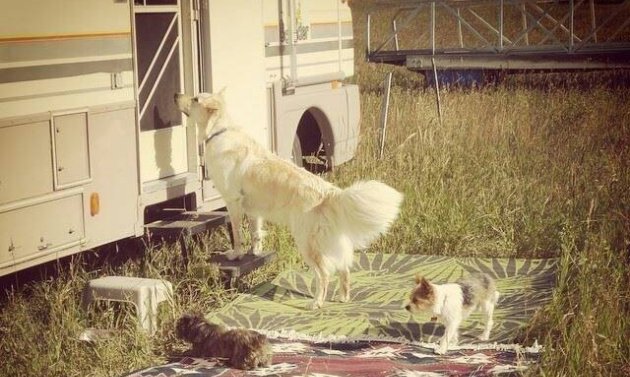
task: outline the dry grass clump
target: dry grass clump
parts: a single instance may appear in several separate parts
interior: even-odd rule
[[[438,122],[434,96],[431,90],[411,91],[395,87],[392,97],[384,160],[377,160],[380,116],[370,109],[380,108],[380,94],[364,93],[364,143],[354,167],[360,173],[354,176],[343,168],[338,174],[347,182],[365,173],[380,177],[405,190],[406,198],[402,216],[392,232],[379,243],[379,249],[413,253],[510,257],[559,257],[558,288],[552,303],[537,315],[522,342],[530,343],[537,339],[547,347],[539,373],[546,375],[616,375],[627,372],[630,365],[630,346],[625,338],[630,331],[630,256],[630,89],[599,87],[586,92],[565,87],[523,88],[501,86],[472,91],[452,90],[442,92],[444,115],[442,124]]]

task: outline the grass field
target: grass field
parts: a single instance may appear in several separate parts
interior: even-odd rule
[[[396,69],[384,157],[379,159],[380,82],[391,68],[359,62],[354,80],[362,86],[362,126],[360,147],[355,159],[325,176],[342,187],[357,179],[380,179],[406,193],[401,216],[390,232],[371,247],[372,252],[435,254],[457,256],[474,255],[512,257],[560,257],[558,287],[551,303],[538,314],[520,339],[529,344],[535,339],[548,347],[539,369],[530,372],[535,375],[560,376],[607,376],[630,375],[630,216],[630,88],[619,85],[612,87],[599,76],[576,75],[554,80],[543,78],[511,79],[502,84],[475,90],[450,89],[442,92],[443,122],[438,121],[433,90],[423,86],[421,77]],[[227,248],[225,229],[207,236],[201,244],[190,244],[195,250],[188,266],[183,266],[177,245],[125,242],[36,271],[37,279],[14,286],[0,301],[0,376],[113,376],[165,360],[165,356],[184,346],[173,338],[173,321],[183,312],[193,310],[209,312],[225,304],[238,294],[290,267],[302,267],[286,229],[271,226],[265,248],[278,250],[279,260],[239,283],[238,289],[226,290],[215,267],[205,262],[206,250]],[[176,303],[172,309],[161,313],[162,328],[153,338],[136,331],[133,311],[126,305],[97,306],[89,315],[80,309],[81,290],[88,279],[111,273],[164,278],[174,283]],[[116,328],[120,330],[109,340],[88,345],[76,338],[84,327]],[[591,80],[587,90],[579,82]]]

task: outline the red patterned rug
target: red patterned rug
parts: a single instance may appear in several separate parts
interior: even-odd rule
[[[538,361],[541,350],[537,347],[527,348],[513,344],[516,334],[527,325],[533,313],[550,300],[555,282],[556,259],[535,260],[484,258],[452,258],[435,256],[357,253],[352,273],[353,287],[351,301],[347,303],[336,302],[338,284],[330,283],[331,294],[323,308],[316,310],[307,309],[315,290],[313,275],[307,271],[285,271],[272,281],[261,285],[252,292],[242,294],[233,302],[207,316],[210,321],[230,327],[252,329],[268,334],[274,345],[273,365],[268,368],[245,371],[230,369],[218,360],[185,358],[173,359],[171,363],[152,367],[132,373],[127,377],[216,376],[291,376],[334,377],[404,376],[413,377],[516,375]],[[438,282],[454,281],[464,273],[483,271],[494,277],[501,295],[495,311],[494,324],[489,343],[482,344],[475,338],[482,330],[480,314],[474,314],[461,324],[459,347],[451,347],[446,355],[435,355],[433,349],[445,330],[442,324],[431,321],[429,314],[412,315],[404,309],[416,272]]]
[[[435,355],[432,349],[413,344],[367,341],[340,343],[322,343],[273,339],[274,354],[273,363],[270,367],[247,371],[231,369],[220,360],[184,357],[163,365],[156,366],[132,373],[125,377],[161,377],[184,376],[206,377],[215,376],[270,376],[355,377],[386,376],[415,377],[468,376],[501,376],[518,375],[538,359],[537,349],[525,349],[499,350],[495,349],[463,350],[454,350],[445,355]]]

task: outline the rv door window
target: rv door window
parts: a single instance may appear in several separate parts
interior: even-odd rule
[[[178,16],[178,12],[158,12],[154,13],[135,13],[137,61],[137,67],[139,82],[138,95],[140,119],[140,126],[143,131],[166,128],[182,124],[181,114],[172,104],[172,93],[180,92],[180,85],[181,81]]]

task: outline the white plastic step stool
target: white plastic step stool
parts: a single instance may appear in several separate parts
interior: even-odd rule
[[[139,325],[152,335],[157,329],[157,308],[159,303],[165,301],[172,302],[172,284],[164,280],[133,277],[115,276],[109,276],[89,281],[84,293],[83,300],[84,309],[91,303],[98,300],[103,300],[129,302],[133,303],[136,307]]]

